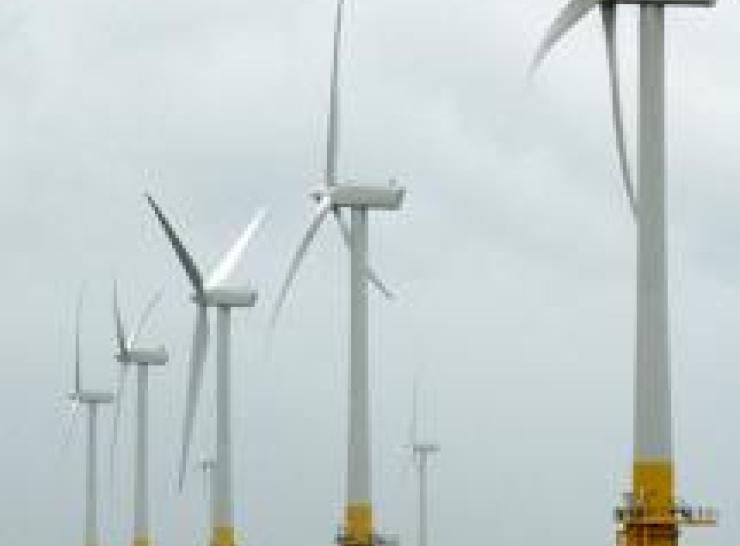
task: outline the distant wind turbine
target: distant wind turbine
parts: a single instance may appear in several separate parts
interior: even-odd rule
[[[208,281],[204,281],[200,270],[158,204],[147,194],[147,199],[168,239],[194,290],[192,297],[196,310],[193,344],[190,359],[190,375],[187,388],[183,438],[178,483],[182,490],[187,467],[189,451],[209,339],[208,307],[217,308],[217,337],[216,341],[217,363],[217,375],[216,396],[217,403],[216,450],[216,461],[214,487],[216,518],[213,534],[214,545],[223,546],[233,546],[235,542],[233,513],[231,430],[231,373],[230,369],[231,335],[231,313],[233,308],[252,308],[257,302],[257,291],[248,286],[234,287],[226,286],[242,255],[265,218],[266,209],[260,210],[235,243],[215,268]]]
[[[138,338],[150,315],[162,295],[162,290],[158,291],[146,306],[130,335],[126,335],[119,306],[117,286],[114,282],[113,303],[117,345],[116,360],[121,364],[114,421],[113,438],[111,446],[111,462],[117,439],[119,418],[125,380],[130,367],[135,366],[137,370],[137,405],[134,486],[134,509],[133,546],[150,546],[151,542],[149,519],[149,460],[148,445],[149,436],[148,383],[149,366],[162,367],[168,362],[168,354],[163,346],[152,348],[142,348],[137,345]]]
[[[113,394],[108,392],[87,390],[83,388],[81,368],[80,333],[80,326],[82,306],[82,295],[80,295],[77,305],[76,316],[75,343],[75,378],[74,391],[67,396],[75,405],[75,413],[79,406],[86,406],[88,413],[87,442],[85,469],[85,507],[84,530],[84,546],[99,546],[98,527],[98,503],[97,494],[98,490],[97,459],[97,420],[99,407],[113,402]]]
[[[417,513],[418,517],[417,534],[417,546],[428,546],[428,458],[441,450],[440,444],[434,442],[420,441],[418,434],[418,386],[415,382],[413,393],[412,404],[412,418],[410,430],[410,439],[408,447],[411,451],[413,461],[418,474],[418,500]]]
[[[371,487],[370,398],[368,380],[368,281],[389,298],[391,294],[371,268],[368,261],[368,211],[373,210],[397,211],[401,207],[405,194],[405,189],[395,184],[366,185],[354,183],[338,183],[337,171],[340,125],[339,77],[344,0],[338,0],[333,38],[333,58],[331,74],[326,160],[326,167],[322,184],[310,194],[318,206],[289,264],[287,274],[278,294],[271,316],[271,329],[275,327],[278,316],[304,257],[322,223],[330,212],[334,215],[343,240],[350,250],[350,347],[348,452],[347,461],[347,487],[344,526],[336,541],[341,544],[362,546],[385,540],[374,532]],[[350,209],[350,226],[346,225],[341,213],[343,208]]]

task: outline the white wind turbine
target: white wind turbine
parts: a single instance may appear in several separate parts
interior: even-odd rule
[[[408,447],[411,451],[413,462],[418,473],[417,540],[418,546],[428,546],[428,458],[442,450],[438,443],[420,440],[418,433],[418,385],[414,384],[412,407],[412,418],[410,430],[410,442]]]
[[[229,287],[226,283],[235,269],[240,258],[264,219],[267,210],[260,210],[235,243],[218,264],[208,280],[204,282],[201,271],[177,235],[169,221],[153,198],[147,194],[147,199],[177,256],[194,290],[192,297],[196,310],[193,343],[190,358],[190,374],[187,388],[183,438],[178,480],[181,490],[185,478],[197,404],[200,391],[209,338],[208,307],[217,308],[217,337],[216,342],[217,366],[216,399],[217,403],[216,428],[216,464],[214,473],[215,521],[213,532],[213,543],[219,546],[233,546],[235,542],[233,515],[231,428],[231,381],[230,361],[231,313],[233,308],[248,308],[256,305],[257,291],[249,286]]]
[[[337,539],[339,543],[367,545],[384,539],[374,533],[371,492],[371,470],[368,366],[368,280],[388,298],[391,294],[368,265],[368,210],[399,210],[406,191],[394,183],[375,185],[352,183],[337,183],[337,168],[339,137],[339,76],[344,0],[338,0],[333,38],[333,59],[331,75],[326,162],[326,167],[322,184],[311,193],[311,198],[317,202],[317,207],[305,233],[289,265],[286,277],[280,289],[272,314],[271,323],[273,327],[302,261],[320,226],[330,212],[334,215],[343,240],[350,250],[350,362],[349,385],[349,429],[347,467],[347,492],[344,530]],[[344,207],[350,210],[351,224],[347,226],[341,212]]]
[[[80,326],[82,302],[81,295],[78,300],[76,315],[75,354],[75,382],[74,391],[67,396],[75,405],[75,412],[79,406],[86,406],[88,413],[87,442],[85,469],[85,508],[84,531],[84,546],[98,546],[99,542],[98,531],[98,505],[97,442],[97,420],[99,407],[113,402],[114,396],[110,392],[86,390],[82,385],[80,343]]]
[[[148,431],[149,425],[149,367],[162,367],[168,362],[167,350],[162,346],[154,348],[139,347],[136,342],[151,312],[161,298],[162,290],[158,291],[145,307],[129,336],[127,337],[121,315],[118,298],[117,286],[114,282],[113,304],[117,346],[116,360],[121,364],[118,386],[111,452],[111,462],[117,439],[119,417],[125,381],[128,371],[132,366],[136,366],[137,376],[136,443],[135,448],[133,546],[150,546],[151,542],[149,519],[149,454],[148,445],[149,435]]]
[[[215,474],[214,470],[215,470],[216,463],[215,459],[205,459],[200,462],[199,466],[203,476],[203,484],[206,498],[209,508],[209,521],[211,530],[215,527],[216,519],[215,488],[214,482]]]
[[[535,57],[534,68],[542,61],[555,43],[598,4],[601,10],[606,40],[617,142],[625,183],[637,224],[637,277],[636,320],[633,490],[630,497],[639,502],[647,515],[638,517],[631,504],[622,513],[630,515],[620,522],[622,536],[626,536],[628,545],[640,544],[653,545],[675,544],[678,532],[672,446],[666,255],[665,204],[665,124],[664,114],[665,72],[665,6],[714,6],[715,0],[571,0],[550,27]],[[638,176],[638,196],[634,198],[626,157],[622,127],[615,40],[616,4],[638,4],[640,17],[639,29]]]

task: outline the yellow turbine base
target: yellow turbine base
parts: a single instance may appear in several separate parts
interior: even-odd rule
[[[637,460],[633,466],[633,488],[632,493],[634,506],[639,507],[640,511],[626,521],[622,531],[621,541],[624,546],[677,546],[679,534],[679,525],[674,512],[675,505],[674,490],[674,468],[671,461],[659,460]]]
[[[345,517],[345,531],[347,544],[356,545],[370,545],[372,540],[373,529],[372,506],[368,503],[349,504],[346,508]]]
[[[140,537],[133,540],[133,546],[151,546],[151,542],[148,537]]]
[[[674,469],[671,461],[635,461],[633,468],[633,494],[636,502],[643,502],[650,512],[656,512],[656,515],[669,515],[674,505]]]
[[[235,546],[236,544],[234,528],[230,527],[216,527],[213,532],[212,545],[210,546]]]

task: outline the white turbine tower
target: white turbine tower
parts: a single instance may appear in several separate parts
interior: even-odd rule
[[[350,346],[348,454],[347,459],[347,485],[344,529],[337,538],[339,543],[361,546],[384,540],[373,531],[371,484],[370,429],[368,371],[368,280],[387,297],[391,295],[368,264],[368,211],[373,210],[400,210],[406,190],[394,184],[366,185],[354,183],[337,183],[337,168],[339,137],[339,76],[344,0],[338,0],[334,32],[327,142],[326,165],[323,183],[310,194],[317,203],[316,211],[289,265],[287,275],[278,294],[271,321],[273,327],[300,265],[320,226],[331,211],[335,219],[341,235],[350,252]],[[347,226],[340,212],[344,208],[350,209],[351,225]]]
[[[633,488],[628,506],[618,511],[619,534],[629,546],[667,546],[677,544],[679,524],[702,524],[701,518],[679,519],[674,489],[674,466],[672,444],[666,258],[665,203],[664,22],[665,6],[713,6],[713,0],[571,0],[552,24],[535,57],[535,68],[560,38],[598,4],[601,10],[606,40],[617,143],[627,192],[634,210],[637,227],[637,290],[636,329]],[[615,32],[617,3],[640,5],[639,44],[638,195],[635,201],[628,169],[623,136],[616,55]]]
[[[121,315],[118,298],[117,287],[115,283],[113,300],[117,347],[116,359],[121,365],[119,377],[111,452],[111,462],[116,443],[121,404],[126,377],[130,367],[135,366],[137,373],[137,393],[135,463],[134,482],[134,509],[133,546],[151,546],[149,518],[149,455],[148,444],[149,412],[148,408],[149,388],[149,367],[162,367],[168,362],[168,354],[164,347],[146,348],[137,346],[137,340],[151,312],[162,296],[161,290],[151,299],[144,309],[130,335],[127,338]]]
[[[113,394],[109,392],[87,390],[82,387],[80,344],[80,327],[82,300],[81,295],[77,303],[76,319],[75,354],[75,387],[73,392],[68,395],[69,399],[76,404],[86,406],[88,414],[86,461],[85,462],[85,508],[84,531],[84,546],[99,546],[98,525],[98,503],[97,444],[97,420],[99,407],[113,402]]]
[[[209,338],[208,307],[217,309],[217,337],[216,341],[217,371],[216,398],[217,402],[216,429],[216,463],[214,475],[215,521],[212,541],[215,546],[233,546],[235,542],[233,515],[231,428],[231,382],[230,359],[231,315],[232,309],[254,307],[257,299],[257,291],[249,286],[229,287],[225,285],[238,264],[240,258],[264,219],[266,210],[260,210],[235,243],[215,268],[208,281],[204,282],[201,271],[177,235],[169,221],[152,197],[147,194],[147,199],[177,256],[194,290],[192,300],[196,306],[196,312],[193,343],[190,358],[190,374],[187,390],[182,449],[179,471],[179,485],[181,489],[185,478],[197,404],[200,391]]]
[[[418,518],[417,531],[417,542],[418,546],[428,546],[428,460],[430,456],[438,453],[442,449],[438,443],[426,441],[420,441],[418,434],[418,390],[417,385],[414,385],[413,398],[412,417],[409,448],[412,454],[412,458],[418,474],[418,499],[417,514]]]

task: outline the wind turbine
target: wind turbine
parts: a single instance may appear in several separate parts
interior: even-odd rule
[[[210,524],[211,528],[215,528],[216,516],[215,496],[214,492],[215,488],[214,484],[215,470],[216,463],[215,459],[205,459],[200,462],[199,466],[203,474],[204,484],[204,488],[206,491],[206,496],[210,508],[209,512]]]
[[[432,455],[439,453],[442,447],[437,443],[420,441],[418,437],[418,387],[415,383],[414,387],[411,430],[409,447],[411,451],[413,461],[418,474],[418,503],[417,512],[418,516],[417,539],[418,546],[428,546],[428,458]]]
[[[116,282],[114,285],[113,303],[117,345],[116,360],[121,364],[117,394],[111,457],[116,444],[121,403],[126,376],[130,367],[135,366],[137,370],[137,401],[135,457],[133,546],[150,546],[149,505],[149,489],[148,485],[149,471],[148,435],[149,415],[148,405],[149,379],[149,367],[162,367],[168,362],[167,350],[162,346],[154,348],[144,348],[137,346],[137,340],[151,312],[161,298],[162,290],[158,291],[145,307],[130,335],[127,338],[121,315]]]
[[[400,210],[406,191],[394,183],[370,185],[354,183],[338,183],[337,174],[339,135],[339,80],[344,0],[338,0],[333,38],[333,60],[331,74],[326,163],[323,183],[310,194],[317,203],[317,207],[305,233],[289,265],[286,277],[280,289],[272,314],[271,323],[273,327],[302,261],[320,226],[330,212],[334,215],[342,237],[350,252],[350,347],[348,453],[347,458],[347,485],[344,528],[337,538],[339,544],[367,545],[386,540],[374,533],[371,492],[371,471],[368,366],[368,280],[387,297],[391,294],[368,265],[368,214],[370,210]],[[350,209],[350,226],[346,225],[341,213],[343,208]]]
[[[76,405],[75,410],[80,406],[86,406],[88,414],[87,441],[85,468],[85,509],[84,532],[84,546],[99,546],[98,524],[97,485],[98,481],[97,468],[97,426],[98,410],[100,406],[112,403],[114,398],[112,393],[101,391],[85,390],[82,384],[80,344],[80,324],[82,304],[82,296],[80,295],[77,305],[76,316],[75,353],[75,380],[74,391],[67,396]]]
[[[555,43],[598,4],[601,10],[606,39],[617,141],[627,192],[633,205],[637,226],[637,291],[635,364],[634,453],[632,492],[626,496],[626,506],[617,509],[618,539],[630,546],[665,546],[677,544],[680,525],[712,525],[717,522],[711,511],[679,510],[675,495],[671,424],[670,373],[668,327],[665,214],[664,23],[666,6],[714,6],[715,0],[571,0],[550,27],[535,57],[534,67],[541,62]],[[637,4],[640,10],[639,43],[638,196],[634,203],[623,140],[615,42],[616,4]]]
[[[182,490],[186,472],[189,451],[209,339],[208,308],[217,308],[217,337],[216,341],[217,367],[216,464],[214,473],[215,521],[212,538],[214,546],[233,546],[235,542],[233,515],[231,428],[231,392],[230,361],[231,313],[233,308],[249,308],[255,306],[257,299],[257,291],[249,286],[234,287],[225,285],[266,215],[266,209],[261,209],[218,264],[208,280],[204,282],[202,273],[180,239],[169,221],[151,195],[147,194],[147,199],[178,258],[194,290],[191,300],[196,304],[196,311],[193,343],[190,358],[190,374],[186,396],[186,408],[183,430],[183,439],[179,472],[179,485]]]

